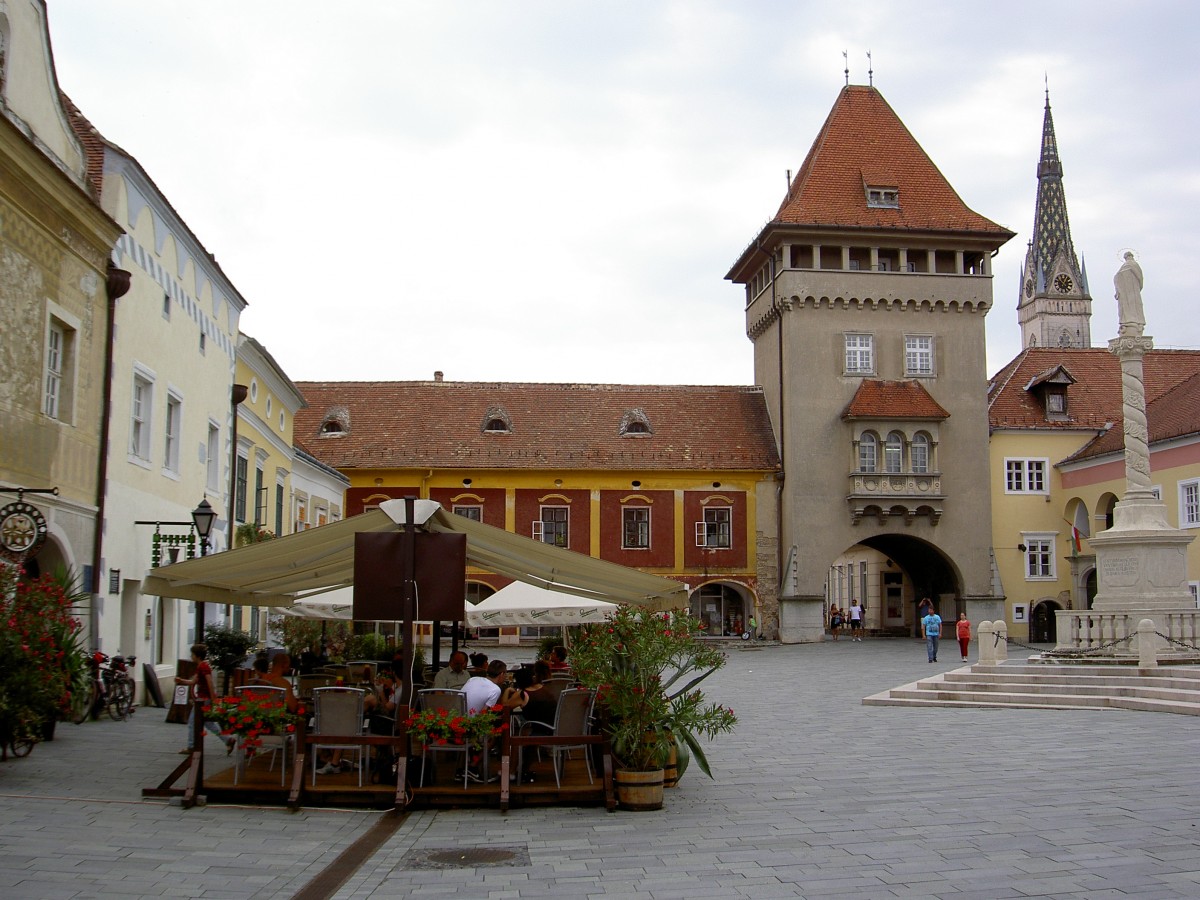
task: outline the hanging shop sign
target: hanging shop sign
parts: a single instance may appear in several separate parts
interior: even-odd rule
[[[47,522],[37,507],[20,500],[0,508],[0,555],[13,562],[19,562],[37,553],[45,542],[47,534]]]

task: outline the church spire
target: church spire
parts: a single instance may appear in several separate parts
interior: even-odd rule
[[[1023,272],[1021,296],[1018,303],[1018,316],[1025,346],[1090,346],[1090,325],[1091,303],[1085,272],[1078,259],[1072,242],[1063,181],[1063,166],[1059,154],[1047,86],[1044,113],[1041,148],[1038,166],[1038,184],[1034,223]]]

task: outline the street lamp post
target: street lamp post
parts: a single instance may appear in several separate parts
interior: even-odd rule
[[[217,518],[217,514],[205,496],[191,514],[191,518],[199,539],[201,557],[206,557],[209,546],[209,539],[212,529]],[[195,643],[201,643],[203,639],[204,603],[196,600],[195,613]]]

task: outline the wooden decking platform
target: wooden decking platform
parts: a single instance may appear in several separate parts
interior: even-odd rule
[[[248,760],[235,784],[234,758],[212,754],[200,760],[201,753],[186,757],[158,788],[143,789],[143,796],[180,797],[189,806],[201,795],[213,802],[300,806],[347,806],[382,809],[478,807],[506,809],[518,805],[599,805],[611,810],[615,808],[611,756],[601,738],[592,738],[593,779],[590,784],[582,750],[577,750],[563,762],[560,784],[556,785],[553,766],[548,754],[541,760],[533,745],[553,743],[553,738],[518,738],[505,741],[503,749],[489,759],[489,784],[470,782],[464,788],[460,760],[451,755],[431,755],[425,785],[420,787],[421,757],[404,758],[396,768],[404,789],[388,781],[372,781],[369,767],[360,787],[356,770],[313,777],[311,760],[302,741],[288,761],[286,775],[281,785],[282,752],[275,754],[273,765],[269,750]],[[518,784],[509,776],[516,773],[516,754],[520,744],[526,744],[526,774],[533,774],[533,781]],[[363,743],[390,744],[391,738],[363,737]],[[187,776],[187,787],[175,787],[175,783]],[[201,779],[192,769],[198,765],[204,773]]]

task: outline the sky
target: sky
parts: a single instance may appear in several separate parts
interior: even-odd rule
[[[368,0],[343,4],[305,0],[46,0],[59,84],[104,136],[136,158],[249,303],[241,323],[295,380],[446,380],[658,384],[752,384],[752,347],[745,333],[743,289],[723,276],[775,211],[845,82],[875,85],[970,208],[1017,233],[994,260],[994,306],[987,318],[989,375],[1021,350],[1016,316],[1019,276],[1032,226],[1046,84],[1049,88],[1075,248],[1086,264],[1093,301],[1093,345],[1117,334],[1112,282],[1125,249],[1134,249],[1145,272],[1146,331],[1159,347],[1200,348],[1200,317],[1194,311],[1200,194],[1200,67],[1194,62],[1200,19],[1191,1],[828,2],[595,0]]]

